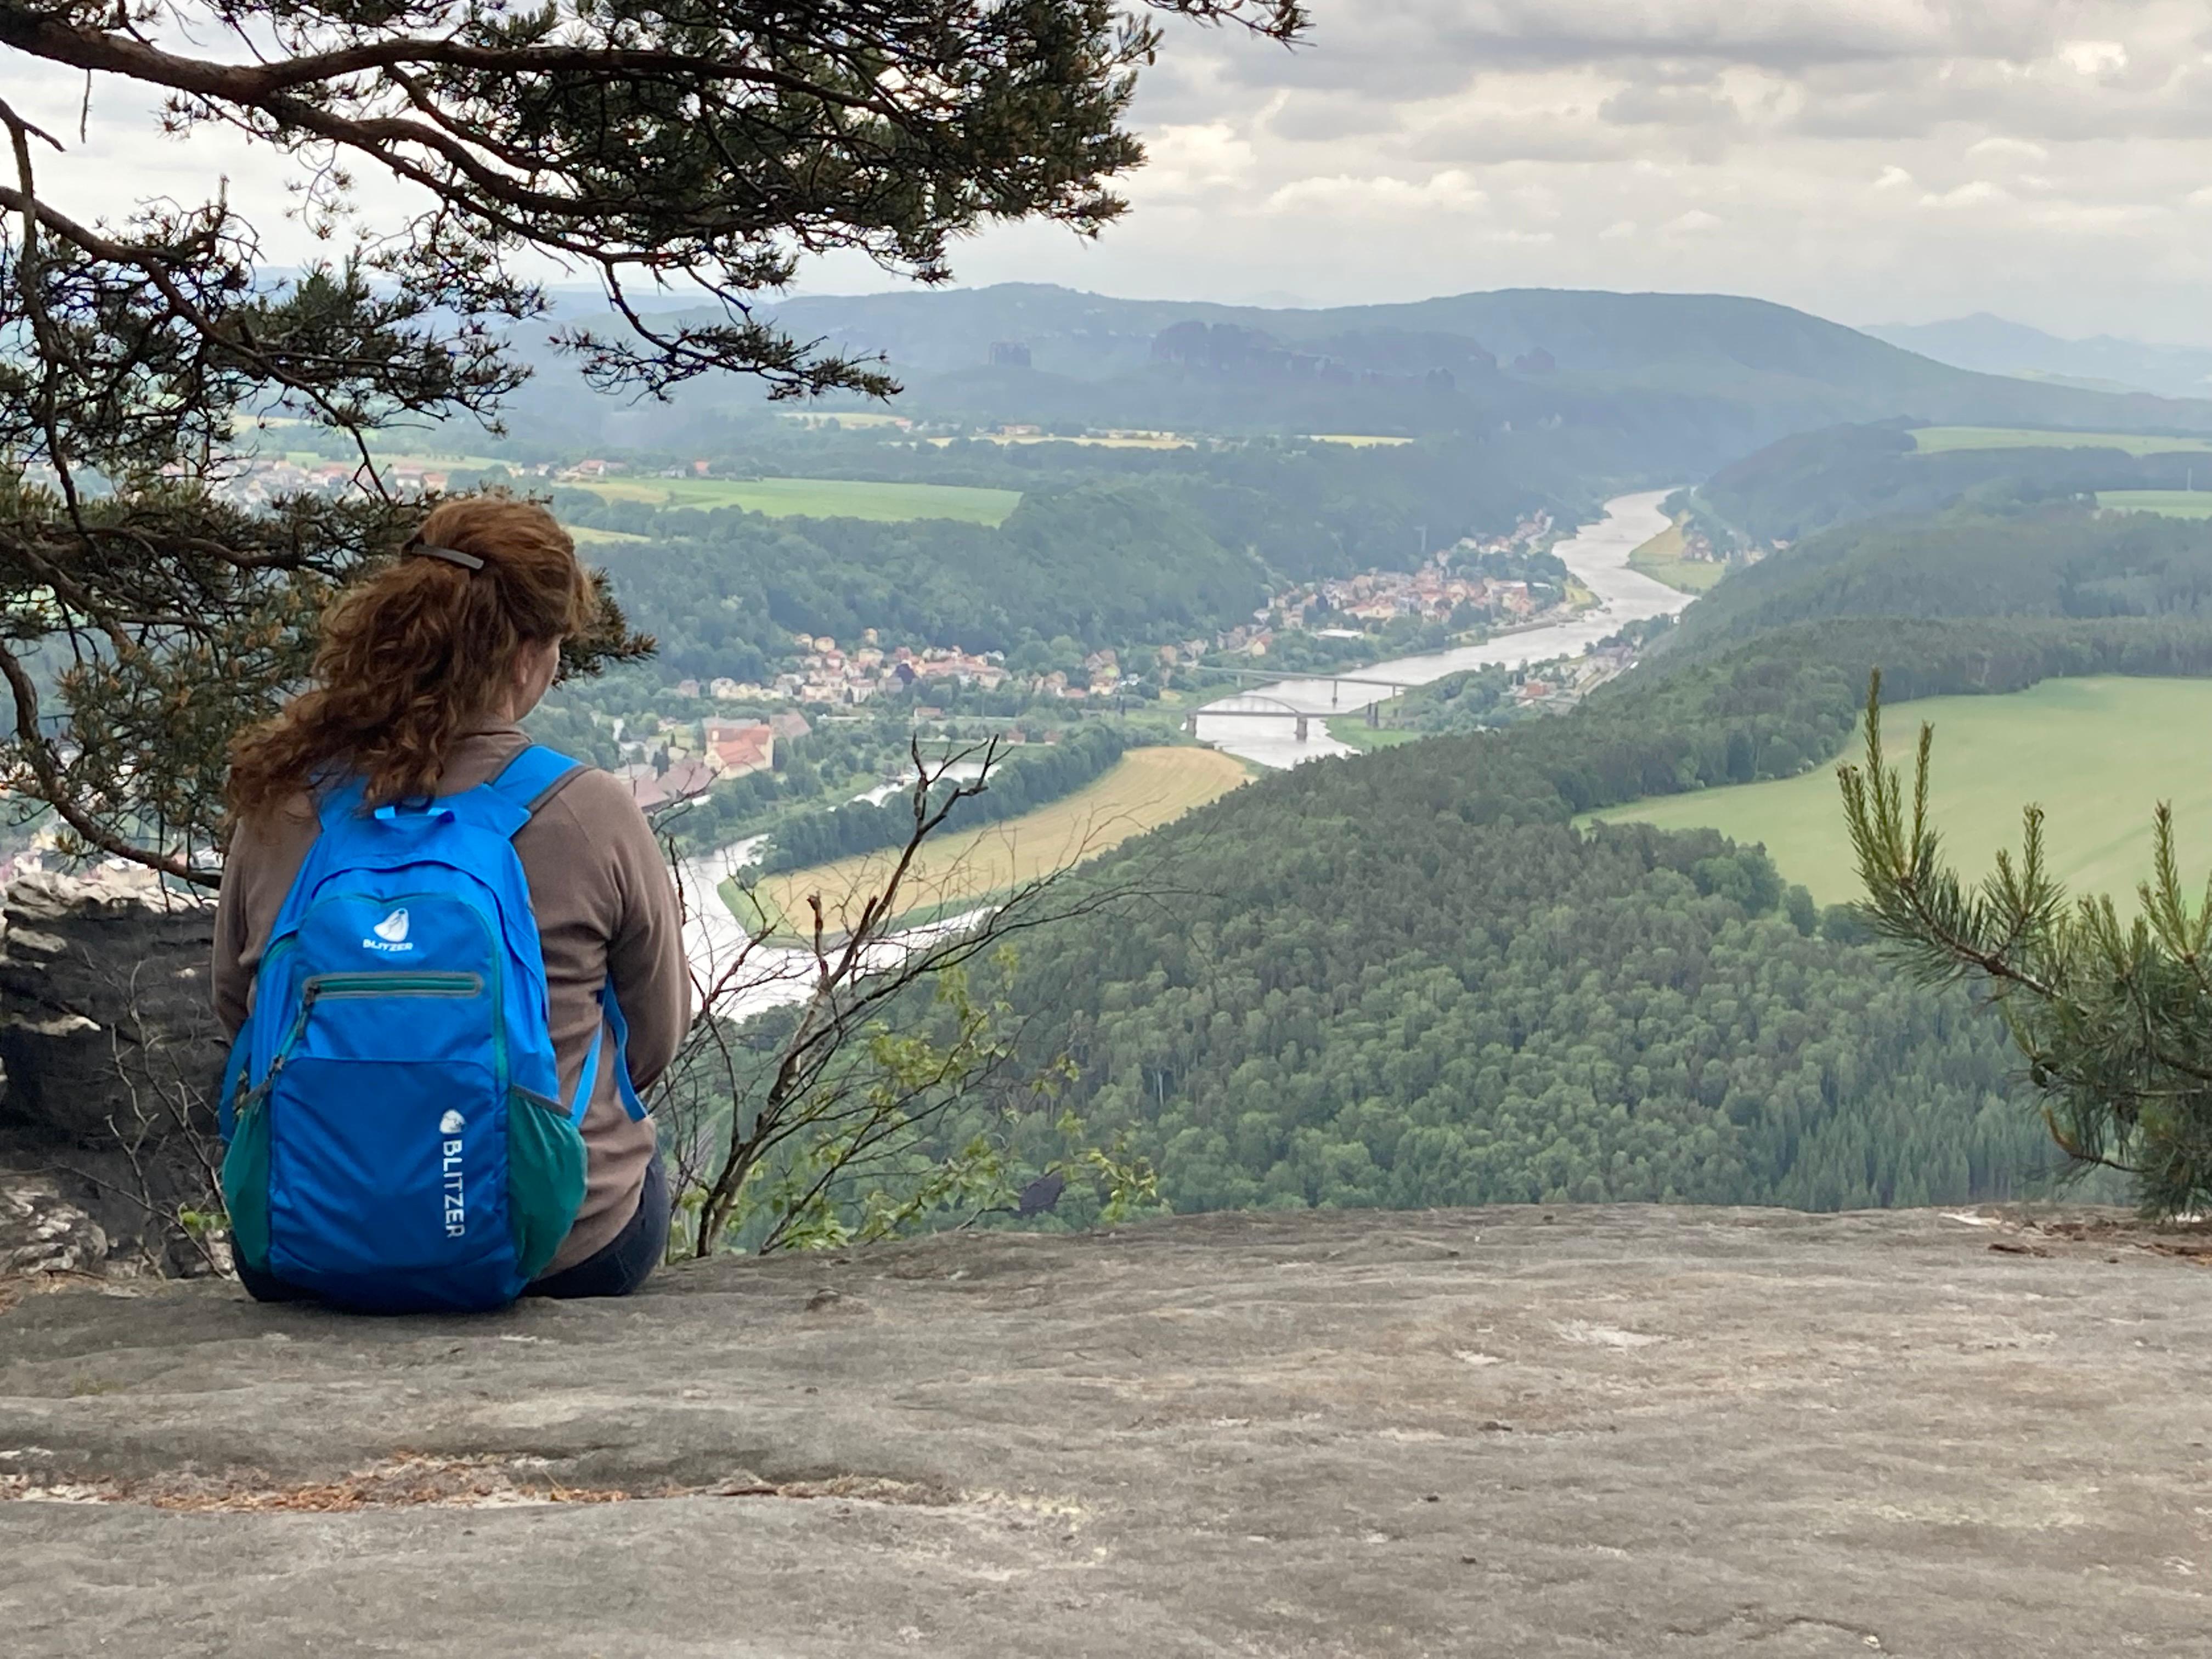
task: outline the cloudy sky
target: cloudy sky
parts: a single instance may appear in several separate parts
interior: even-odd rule
[[[968,281],[1039,275],[1124,294],[1334,301],[1527,284],[1740,291],[1797,304],[1848,322],[1923,320],[1985,308],[2056,330],[2212,343],[2212,9],[2158,0],[1322,0],[1310,45],[1295,53],[1178,30],[1139,106],[1153,160],[1129,190],[1136,211],[1095,247],[1024,231],[988,239],[963,261]]]
[[[1051,280],[1122,295],[1322,304],[1527,284],[1722,291],[1760,295],[1850,322],[1917,321],[1986,309],[2063,332],[2212,343],[2212,9],[2165,0],[1319,0],[1311,41],[1295,52],[1178,26],[1136,112],[1153,159],[1127,186],[1134,211],[1095,245],[1036,227],[994,231],[963,250],[963,282]],[[240,204],[281,210],[280,176],[217,136],[176,144],[132,119],[122,93],[96,88],[91,142],[60,167],[88,192],[199,194],[220,174]],[[82,84],[9,73],[0,56],[0,91],[60,128],[75,129]],[[884,286],[863,266],[809,272],[811,292]],[[295,233],[274,228],[270,257],[299,258]]]

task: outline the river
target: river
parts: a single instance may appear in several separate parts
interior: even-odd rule
[[[1443,653],[1403,658],[1346,672],[1350,675],[1417,685],[1486,664],[1514,665],[1581,653],[1629,622],[1680,612],[1692,598],[1626,567],[1630,552],[1668,526],[1657,506],[1671,491],[1656,490],[1619,497],[1607,503],[1603,518],[1553,550],[1601,602],[1577,617]],[[715,888],[747,863],[764,838],[756,836],[686,862],[683,872],[689,911],[684,941],[695,976],[703,987],[719,982],[747,947],[746,932],[721,902]],[[1200,709],[1198,735],[1224,750],[1275,769],[1354,750],[1328,737],[1322,719],[1312,719],[1304,743],[1295,738],[1296,715],[1212,715]],[[809,994],[814,963],[809,951],[756,945],[722,994],[722,1012],[738,1018],[803,1000]],[[1318,715],[1356,712],[1365,702],[1389,693],[1379,687],[1343,684],[1336,704],[1326,679],[1269,683],[1250,692]],[[959,929],[973,918],[955,917],[911,931],[880,945],[874,965],[888,968],[903,953]]]
[[[1658,506],[1673,491],[1662,489],[1623,495],[1607,502],[1602,518],[1552,550],[1600,602],[1574,617],[1492,638],[1484,643],[1346,670],[1346,675],[1408,685],[1425,684],[1459,672],[1486,665],[1514,666],[1581,654],[1629,623],[1680,613],[1692,598],[1628,567],[1629,554],[1668,526]],[[1323,719],[1310,719],[1304,742],[1296,737],[1297,715],[1355,714],[1366,702],[1392,695],[1387,688],[1313,679],[1285,680],[1255,686],[1198,710],[1197,736],[1213,747],[1271,768],[1286,768],[1305,761],[1356,752],[1328,735]],[[1256,697],[1288,706],[1282,714],[1212,714],[1208,711]]]

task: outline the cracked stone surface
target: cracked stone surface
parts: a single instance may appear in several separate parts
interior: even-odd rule
[[[227,1284],[138,1281],[22,1297],[0,1324],[0,1651],[130,1656],[1920,1656],[1922,1659],[2212,1656],[2212,1281],[2201,1236],[2148,1234],[2084,1213],[1852,1214],[1621,1207],[1199,1217],[1085,1237],[962,1235],[820,1257],[683,1267],[629,1304],[528,1304],[489,1318],[368,1320],[250,1304]]]

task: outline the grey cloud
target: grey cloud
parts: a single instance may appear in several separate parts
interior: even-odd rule
[[[1672,127],[1734,126],[1741,125],[1741,113],[1733,101],[1706,88],[1635,85],[1625,88],[1601,103],[1597,112],[1601,119],[1620,125],[1663,125]]]
[[[1396,106],[1353,94],[1310,92],[1293,98],[1267,124],[1269,137],[1303,142],[1326,142],[1353,137],[1375,137],[1396,131],[1403,125]]]
[[[1523,114],[1503,118],[1486,112],[1471,112],[1467,118],[1428,126],[1402,147],[1408,159],[1442,166],[1480,167],[1516,162],[1588,163],[1621,161],[1642,153],[1642,142],[1627,129],[1590,118]]]
[[[1448,8],[1432,0],[1321,0],[1310,47],[1286,57],[1238,49],[1224,66],[1232,78],[1277,85],[1358,87],[1377,95],[1426,95],[1483,71],[1666,58],[1796,71],[1822,64],[1957,57],[2027,61],[2045,52],[2070,13],[2054,0],[1477,0]]]
[[[2191,140],[2212,137],[2212,75],[2194,64],[2131,84],[1969,72],[1931,64],[1899,66],[1885,75],[1835,70],[1811,73],[1803,79],[1804,102],[1786,127],[1802,137],[1830,140],[1901,140],[1929,137],[1945,130],[1979,130],[2047,143],[2095,143],[2136,137]]]

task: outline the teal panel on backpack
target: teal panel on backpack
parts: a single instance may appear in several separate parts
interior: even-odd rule
[[[269,1221],[270,1115],[265,1099],[249,1097],[238,1110],[232,1137],[222,1164],[221,1180],[234,1258],[250,1267],[266,1273],[268,1267],[270,1230]]]
[[[508,1215],[520,1272],[526,1279],[537,1278],[551,1261],[573,1225],[586,1195],[587,1160],[584,1140],[566,1109],[553,1101],[518,1088],[511,1091],[507,1122]]]

